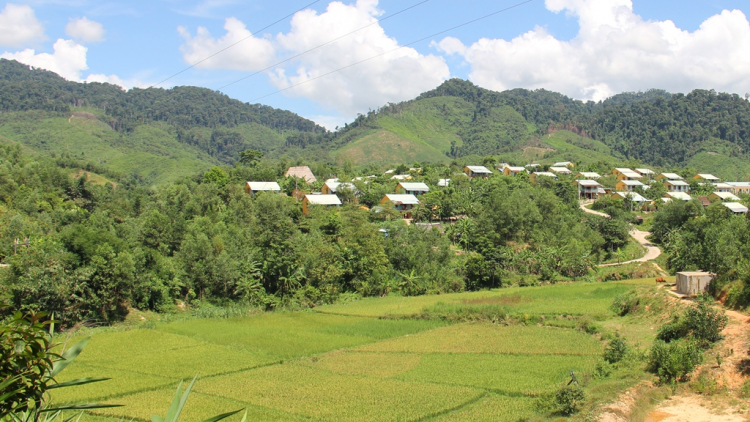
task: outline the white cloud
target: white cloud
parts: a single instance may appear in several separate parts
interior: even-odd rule
[[[36,68],[40,68],[54,72],[70,81],[79,82],[106,82],[118,85],[126,89],[134,87],[148,87],[149,84],[137,79],[123,79],[115,75],[91,74],[83,78],[82,73],[88,69],[87,60],[87,47],[70,40],[58,39],[53,46],[54,53],[37,53],[32,48],[13,53],[7,52],[0,54],[0,58],[17,61]]]
[[[458,45],[455,39],[447,38],[436,44],[437,48],[447,53],[461,54],[471,66],[470,79],[481,86],[496,90],[503,90],[517,87],[550,89],[581,99],[602,100],[618,92],[659,88],[674,92],[686,92],[696,88],[710,88],[742,94],[750,90],[750,22],[740,10],[725,11],[708,19],[694,33],[680,29],[671,21],[646,21],[633,12],[632,0],[546,0],[546,8],[557,13],[564,11],[569,15],[577,17],[580,29],[576,37],[569,41],[562,41],[555,38],[544,29],[538,27],[509,41],[498,39],[482,39],[469,46]]]
[[[0,13],[0,45],[10,47],[22,47],[30,43],[44,40],[44,28],[41,23],[37,20],[33,9],[27,5],[19,5],[7,3],[5,7]]]
[[[254,37],[242,22],[235,18],[227,18],[223,29],[227,31],[225,35],[217,39],[212,37],[209,31],[203,27],[199,27],[195,36],[192,36],[186,28],[179,26],[178,31],[186,42],[179,48],[183,54],[183,58],[186,63],[191,65],[200,62],[196,67],[206,69],[227,69],[253,71],[265,68],[271,63],[275,56],[274,48],[270,40]],[[238,42],[241,42],[229,51],[221,53],[207,60],[201,61]]]
[[[19,61],[30,66],[41,68],[52,71],[69,80],[74,81],[79,81],[83,71],[88,69],[86,58],[87,48],[71,40],[58,39],[53,46],[54,54],[42,53],[36,54],[35,50],[29,49],[14,53],[7,53],[0,54],[0,58]]]
[[[67,35],[82,42],[91,43],[102,42],[104,39],[105,31],[101,23],[90,20],[83,16],[82,18],[70,21],[65,29]]]
[[[431,55],[423,55],[411,48],[402,48],[392,52],[400,46],[397,40],[388,36],[380,25],[376,24],[301,57],[291,72],[278,68],[272,75],[272,81],[279,89],[302,83],[304,84],[286,91],[287,95],[307,98],[334,109],[348,116],[392,102],[410,99],[427,90],[434,88],[450,76],[450,70],[442,57]],[[292,19],[290,32],[276,36],[279,47],[288,53],[297,54],[322,44],[339,35],[345,34],[376,21],[376,17],[382,13],[377,7],[378,0],[358,0],[355,5],[347,5],[337,1],[329,4],[327,10],[320,14],[312,10],[299,11]],[[306,82],[335,70],[387,52],[388,53],[360,64],[310,82]]]

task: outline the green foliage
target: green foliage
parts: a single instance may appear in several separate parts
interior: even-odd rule
[[[556,391],[555,396],[556,411],[563,415],[568,416],[578,413],[581,409],[586,400],[586,396],[584,390],[576,384],[571,384]]]
[[[182,381],[178,386],[171,404],[165,416],[161,417],[157,415],[152,415],[152,422],[178,422],[193,387],[197,379],[197,374],[188,387],[182,393]],[[242,409],[235,411],[221,414],[205,420],[202,422],[217,422],[240,412]],[[247,418],[247,411],[241,421],[245,422]]]
[[[656,337],[662,341],[669,342],[688,337],[704,348],[723,339],[723,337],[721,333],[726,326],[728,319],[723,311],[712,307],[712,301],[706,300],[699,300],[696,306],[692,306],[687,309],[682,316],[675,317],[672,322],[661,327]]]
[[[647,370],[657,375],[662,383],[673,383],[679,381],[684,381],[688,374],[692,372],[696,366],[702,362],[703,356],[701,349],[695,342],[687,340],[672,341],[668,343],[661,340],[656,340],[651,348],[647,366]]]
[[[614,364],[618,363],[623,360],[628,353],[629,352],[629,348],[624,338],[620,337],[619,334],[609,342],[605,348],[603,357],[606,362],[610,364]]]
[[[633,291],[628,292],[624,293],[617,296],[612,303],[611,308],[612,311],[619,316],[623,316],[634,313],[640,308],[641,300],[637,292]]]

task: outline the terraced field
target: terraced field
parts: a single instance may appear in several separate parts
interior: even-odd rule
[[[192,320],[161,324],[152,327],[95,334],[86,349],[61,380],[82,377],[109,377],[113,380],[62,391],[54,397],[60,402],[95,401],[123,404],[122,408],[104,409],[88,415],[87,419],[150,421],[152,413],[164,414],[178,382],[200,374],[182,421],[196,421],[231,410],[247,407],[249,420],[268,421],[516,421],[534,416],[536,398],[559,388],[569,380],[571,370],[583,375],[592,373],[604,347],[599,338],[571,328],[542,324],[510,325],[487,323],[448,323],[441,319],[393,318],[397,315],[415,315],[440,306],[482,307],[501,306],[514,315],[530,314],[565,321],[572,315],[590,315],[596,319],[613,318],[607,309],[616,295],[637,287],[639,283],[611,283],[607,284],[577,284],[410,298],[393,297],[360,301],[352,304],[321,307],[314,312],[262,314],[245,318]]]

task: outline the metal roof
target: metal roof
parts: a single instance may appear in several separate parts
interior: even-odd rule
[[[623,180],[617,183],[622,183],[628,186],[645,186],[644,184],[639,181],[633,180]]]
[[[736,202],[725,202],[721,204],[723,205],[735,213],[748,213],[748,208],[741,204]]]
[[[725,182],[725,184],[735,187],[750,187],[750,182]]]
[[[296,177],[300,178],[305,179],[307,183],[313,183],[317,181],[317,180],[308,166],[300,166],[296,167],[290,167],[286,173],[284,177]]]
[[[429,192],[429,188],[425,183],[409,182],[401,182],[399,185],[405,189],[405,190],[410,191]]]
[[[451,179],[439,179],[437,183],[437,186],[442,187],[446,187],[450,185]]]
[[[568,174],[572,173],[571,170],[566,167],[558,167],[554,166],[556,167],[551,167],[548,169],[554,172],[564,174]]]
[[[421,202],[412,194],[387,194],[385,195],[388,200],[396,205],[417,205]]]
[[[740,198],[733,194],[729,192],[714,192],[713,195],[715,195],[721,199],[725,201],[740,201]]]
[[[689,186],[689,183],[686,182],[681,180],[669,180],[665,183],[667,183],[673,186]]]
[[[692,197],[688,194],[684,192],[670,192],[665,194],[674,199],[679,199],[684,201],[688,201],[692,200]]]
[[[577,183],[582,186],[594,187],[598,187],[602,186],[601,184],[593,180],[578,180]]]
[[[407,174],[403,175],[395,175],[390,179],[395,180],[405,180],[412,179],[412,176]]]
[[[350,189],[354,191],[356,191],[356,187],[353,183],[341,182],[326,182],[325,185],[327,185],[331,191],[335,193],[336,192],[341,188],[346,189]]]
[[[483,166],[466,166],[470,171],[474,173],[487,174],[492,174],[492,171]]]
[[[564,162],[558,162],[552,165],[554,166],[551,167],[566,167],[574,163],[567,161]]]
[[[310,204],[323,205],[341,205],[342,203],[338,196],[334,195],[306,195],[305,197]]]
[[[697,176],[702,179],[709,181],[716,180],[720,180],[719,178],[711,174],[698,174]]]
[[[251,191],[280,191],[281,189],[277,182],[246,182]]]
[[[578,176],[581,176],[587,179],[598,179],[602,177],[601,175],[595,172],[580,172],[579,171]]]
[[[507,166],[506,167],[512,172],[521,172],[526,170],[525,167]]]
[[[635,192],[617,192],[612,195],[616,195],[619,196],[623,198],[629,197],[633,202],[645,202],[649,200],[645,198],[641,195]]]
[[[544,176],[554,178],[555,178],[556,180],[557,176],[555,173],[547,172],[535,172],[532,174],[539,176]]]
[[[675,173],[661,173],[660,176],[662,176],[669,180],[683,180],[683,178],[677,174]]]
[[[642,175],[651,174],[655,174],[655,172],[649,169],[643,168],[637,168],[634,170]]]

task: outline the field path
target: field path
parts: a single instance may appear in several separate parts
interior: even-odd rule
[[[659,257],[662,253],[660,249],[652,244],[647,238],[652,233],[645,231],[641,231],[633,228],[630,232],[630,236],[632,237],[647,249],[647,253],[641,258],[620,263],[602,264],[598,267],[611,267],[635,263],[640,263],[653,261]],[[585,212],[594,215],[610,218],[608,214],[603,213],[586,208],[586,205],[591,204],[591,201],[584,201],[580,203],[580,208]],[[664,271],[657,264],[657,268],[662,272]]]

